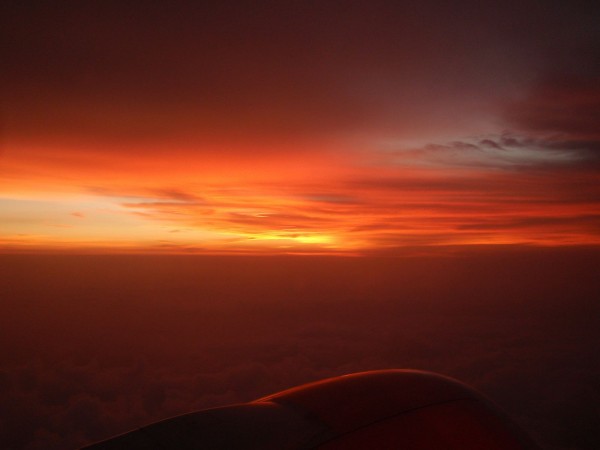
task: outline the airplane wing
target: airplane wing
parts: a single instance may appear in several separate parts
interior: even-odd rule
[[[221,450],[250,449],[273,450],[340,450],[381,449],[440,450],[526,450],[539,448],[528,437],[488,400],[475,390],[456,380],[433,373],[410,370],[383,370],[359,373],[327,379],[287,390],[247,403],[200,411],[161,421],[85,448],[87,450],[125,450],[208,449]]]

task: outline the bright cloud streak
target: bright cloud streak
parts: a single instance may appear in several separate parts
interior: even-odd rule
[[[594,172],[585,168],[585,154],[575,150],[561,149],[544,152],[544,142],[531,142],[504,135],[494,139],[425,146],[421,149],[350,152],[345,160],[332,165],[330,159],[313,157],[314,171],[297,171],[293,161],[280,160],[267,168],[245,162],[248,175],[241,185],[233,183],[227,168],[212,165],[209,177],[196,166],[190,168],[180,167],[174,179],[169,173],[159,176],[154,172],[123,172],[120,189],[109,177],[110,172],[103,168],[78,179],[72,171],[67,184],[62,177],[36,182],[55,193],[45,194],[7,189],[2,200],[2,231],[4,248],[10,250],[40,247],[107,251],[309,253],[358,254],[367,252],[396,251],[417,246],[508,244],[565,245],[600,243],[599,187]]]

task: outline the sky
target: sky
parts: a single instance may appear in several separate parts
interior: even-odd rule
[[[590,2],[424,2],[375,1],[155,2],[2,2],[3,90],[0,153],[0,250],[6,252],[49,252],[276,254],[395,255],[434,248],[513,244],[543,246],[592,245],[600,243],[600,126],[599,8]]]
[[[303,383],[364,370],[408,368],[438,372],[466,382],[494,401],[546,450],[599,449],[600,349],[600,125],[600,8],[591,1],[293,0],[253,1],[6,1],[0,2],[0,388],[0,447],[10,450],[59,450],[76,448],[152,422],[196,410],[248,401]]]

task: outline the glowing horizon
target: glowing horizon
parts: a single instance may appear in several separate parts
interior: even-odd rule
[[[459,13],[438,2],[410,5],[387,2],[307,5],[296,10],[288,5],[205,5],[179,1],[164,9],[158,5],[138,5],[130,10],[112,4],[48,8],[11,5],[11,20],[5,25],[7,42],[0,157],[0,251],[95,249],[99,251],[245,253],[324,253],[339,254],[394,253],[410,247],[514,244],[551,246],[600,244],[599,129],[597,122],[600,90],[593,60],[598,24],[585,8],[568,9],[525,2],[508,16],[503,5],[472,3]],[[492,17],[504,17],[492,27],[476,26]],[[555,33],[576,27],[577,33]],[[520,21],[536,16],[535,24]]]
[[[597,186],[594,172],[582,167],[579,151],[544,151],[538,147],[549,142],[527,142],[521,137],[499,135],[443,145],[426,145],[416,148],[376,148],[327,151],[296,151],[289,157],[264,155],[253,161],[239,156],[245,149],[236,149],[229,157],[206,162],[195,159],[192,151],[177,159],[163,149],[148,157],[118,155],[109,160],[101,154],[87,153],[83,171],[74,151],[32,154],[7,147],[2,160],[6,176],[0,195],[3,251],[58,251],[89,250],[106,252],[305,253],[358,254],[414,247],[515,244],[552,246],[599,244]]]

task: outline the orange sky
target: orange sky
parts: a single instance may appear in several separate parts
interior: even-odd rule
[[[35,151],[28,148],[8,147],[3,156],[2,217],[2,245],[5,250],[48,249],[91,249],[105,251],[312,253],[357,254],[419,246],[483,244],[522,244],[563,245],[600,243],[598,229],[599,189],[596,171],[562,166],[576,164],[562,153],[544,155],[543,167],[536,167],[538,155],[512,149],[502,150],[479,143],[477,150],[462,144],[452,148],[406,150],[354,149],[345,152],[343,148],[290,151],[283,157],[268,155],[249,159],[236,152],[227,158],[197,159],[185,153],[176,155],[165,149],[148,158],[124,154],[107,158],[89,151],[83,161],[77,158],[77,150],[45,148]]]
[[[0,158],[0,251],[50,251],[255,253],[400,254],[410,249],[477,244],[587,245],[600,243],[600,175],[597,113],[600,103],[598,76],[592,64],[571,65],[571,57],[586,58],[598,37],[584,11],[549,11],[527,3],[515,15],[502,14],[495,31],[475,25],[465,34],[463,25],[478,17],[495,16],[494,6],[472,6],[470,13],[446,23],[443,7],[406,10],[387,2],[368,11],[358,5],[342,12],[311,7],[296,14],[276,7],[253,15],[248,4],[235,12],[217,7],[208,11],[177,1],[172,11],[144,8],[129,16],[115,6],[83,6],[34,11],[13,7],[7,29],[10,65],[2,80],[7,89]],[[536,13],[539,21],[527,34],[509,34],[526,15]],[[555,36],[555,26],[570,27],[577,22],[579,34]],[[334,22],[313,20],[336,16]]]

